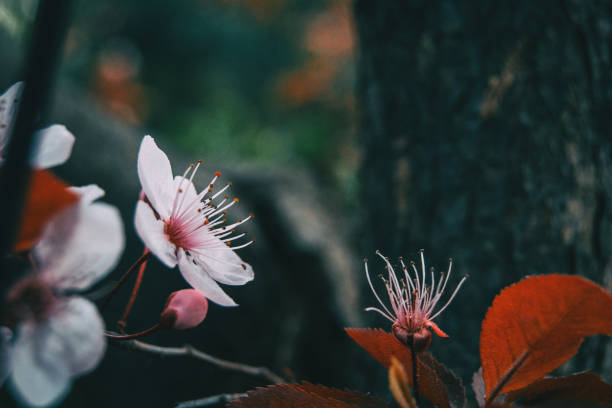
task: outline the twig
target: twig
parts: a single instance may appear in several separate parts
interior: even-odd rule
[[[488,397],[484,408],[488,408],[498,395],[502,389],[514,375],[530,354],[530,350],[526,350],[513,364],[508,370],[502,377],[494,388],[491,393]]]
[[[153,326],[140,332],[131,334],[119,335],[112,332],[105,332],[106,337],[112,340],[119,341],[123,341],[130,340],[144,336],[154,332],[158,330],[162,327],[160,323],[158,323]]]
[[[175,408],[191,408],[202,407],[215,404],[223,403],[227,403],[240,398],[247,396],[247,394],[243,393],[237,393],[235,394],[222,394],[189,401],[180,402],[175,405]]]
[[[103,312],[116,292],[125,282],[128,278],[136,269],[140,265],[147,260],[151,253],[147,252],[135,261],[135,262],[114,286],[110,292],[105,299],[101,307],[100,306],[100,311]]]
[[[118,326],[121,332],[124,330],[127,323],[127,319],[135,300],[140,288],[147,263],[147,258],[141,264],[139,270],[136,281],[133,288],[129,301],[124,310],[123,314],[121,318],[118,322]],[[142,256],[148,256],[149,252],[148,248],[145,247],[144,251]]]
[[[45,119],[47,103],[51,93],[53,81],[59,63],[70,18],[71,0],[48,0],[39,2],[23,72],[24,85],[19,104],[8,139],[8,143],[3,152],[6,160],[2,163],[2,171],[0,175],[0,214],[4,215],[0,218],[0,255],[3,256],[11,251],[17,238],[20,225],[24,216],[23,211],[30,179],[30,164],[28,159],[33,148],[36,122],[39,118]],[[7,259],[0,258],[0,297],[4,298],[5,290],[13,281],[14,273],[9,273],[13,268]],[[0,302],[0,315],[4,317],[4,302]]]
[[[418,365],[417,354],[415,348],[415,342],[414,335],[410,346],[411,354],[412,365],[413,383],[413,391],[414,399],[418,405],[419,401],[418,375]]]
[[[223,369],[241,372],[247,374],[254,376],[262,377],[274,384],[279,384],[287,381],[279,376],[266,367],[258,367],[225,360],[212,356],[197,349],[190,345],[185,345],[182,347],[164,347],[136,340],[128,340],[120,343],[120,345],[136,350],[160,355],[161,356],[183,356],[192,357],[215,365]]]

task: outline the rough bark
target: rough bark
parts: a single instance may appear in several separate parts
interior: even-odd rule
[[[410,255],[422,247],[437,270],[445,268],[446,256],[455,258],[458,273],[472,276],[452,307],[441,316],[439,324],[452,338],[434,342],[434,353],[443,361],[460,370],[464,378],[477,368],[478,332],[487,307],[500,288],[529,274],[557,273],[580,274],[611,288],[612,171],[610,57],[612,34],[612,2],[550,1],[489,2],[419,1],[378,2],[357,0],[354,8],[360,45],[358,62],[361,109],[362,181],[364,206],[362,247],[370,253],[379,248],[388,256]],[[606,361],[606,339],[594,339],[583,348],[585,353],[574,366],[610,373],[610,350]]]

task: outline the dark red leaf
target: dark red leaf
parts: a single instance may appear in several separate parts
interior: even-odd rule
[[[68,185],[61,181],[48,171],[44,170],[33,170],[32,176],[23,214],[22,223],[14,250],[18,252],[27,250],[37,242],[41,235],[47,222],[55,215],[77,202],[78,196],[67,189]]]
[[[449,380],[451,376],[446,368],[438,362],[428,353],[419,353],[418,364],[418,373],[419,393],[426,398],[436,406],[449,408],[462,407],[464,402],[461,397],[461,392],[456,392],[459,387],[463,388],[460,382],[458,387],[456,383],[457,379],[449,381],[453,384],[446,385],[442,378]],[[351,329],[347,328],[346,333],[388,370],[391,364],[392,355],[406,368],[412,388],[412,361],[410,349],[401,343],[391,334],[379,329]],[[449,389],[453,390],[452,397]]]
[[[524,387],[547,374],[575,354],[584,337],[596,334],[612,334],[612,295],[596,284],[581,277],[566,275],[545,275],[529,277],[505,289],[496,297],[483,322],[480,340],[480,351],[487,396],[520,357],[526,353],[526,359],[501,390],[501,394]]]
[[[529,406],[558,400],[588,402],[608,406],[612,406],[612,385],[604,382],[600,376],[596,374],[587,372],[582,372],[570,376],[557,378],[545,378],[537,381],[524,388],[508,393],[505,399],[511,402],[520,400],[521,404]]]
[[[319,407],[324,408],[388,408],[388,405],[378,398],[357,392],[353,391],[340,390],[318,385],[307,383],[300,384],[282,384],[265,387],[261,387],[247,392],[247,396],[231,402],[226,407],[231,408],[315,408]]]

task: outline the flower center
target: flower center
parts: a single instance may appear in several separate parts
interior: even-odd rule
[[[9,292],[6,302],[7,308],[6,323],[10,326],[14,326],[18,323],[27,320],[33,319],[39,321],[47,317],[55,304],[56,298],[51,289],[45,282],[40,279],[34,278],[25,278],[17,283]]]

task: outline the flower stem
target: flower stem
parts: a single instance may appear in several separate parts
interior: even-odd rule
[[[147,263],[147,258],[141,264],[139,270],[136,281],[133,288],[130,298],[124,310],[123,314],[121,318],[118,322],[118,326],[121,332],[124,330],[127,323],[127,319],[130,312],[132,308],[141,285],[144,273]],[[149,255],[149,250],[145,247],[142,257]]]
[[[419,399],[418,376],[418,368],[417,355],[415,347],[415,341],[414,335],[410,346],[411,354],[412,365],[413,385],[413,391],[414,399],[418,405],[419,403]]]
[[[147,329],[137,333],[126,335],[118,335],[107,333],[105,333],[105,336],[110,339],[118,341],[130,340],[145,336],[156,331],[161,327],[160,323],[158,323],[153,326]]]
[[[109,303],[112,298],[120,287],[124,284],[129,277],[136,269],[139,266],[143,263],[146,262],[150,255],[150,254],[146,248],[142,256],[137,259],[134,263],[128,270],[114,286],[110,292],[106,297],[101,307],[99,308],[102,313]]]

